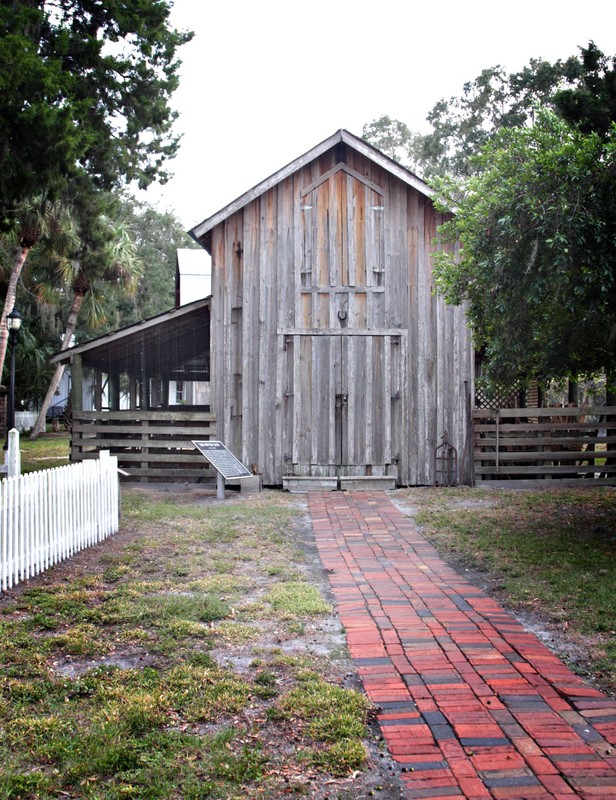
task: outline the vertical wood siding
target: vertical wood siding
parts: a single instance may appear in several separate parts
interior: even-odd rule
[[[246,462],[262,469],[265,484],[281,484],[283,475],[293,473],[394,474],[401,484],[430,484],[434,478],[433,452],[445,430],[458,452],[464,480],[470,480],[468,398],[472,389],[471,344],[463,309],[449,307],[434,296],[431,258],[439,217],[428,198],[349,147],[343,162],[337,162],[335,148],[300,169],[212,229],[213,283],[211,361],[219,436]]]

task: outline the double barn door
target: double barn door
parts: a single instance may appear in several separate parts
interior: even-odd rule
[[[303,188],[299,207],[301,252],[296,261],[295,328],[284,331],[287,356],[287,461],[292,461],[294,475],[325,476],[398,475],[398,458],[405,450],[403,430],[404,376],[406,337],[400,322],[402,318],[400,297],[404,297],[404,286],[397,280],[393,294],[386,275],[385,240],[387,204],[383,187],[342,161]]]
[[[292,411],[292,458],[295,475],[395,475],[402,435],[403,369],[403,337],[397,335],[341,334],[303,335],[297,334],[289,338],[287,349],[290,359],[289,370],[292,387],[289,407]]]

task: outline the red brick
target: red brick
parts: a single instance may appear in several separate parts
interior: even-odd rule
[[[332,571],[332,588],[353,658],[390,658],[385,664],[357,666],[368,697],[377,704],[391,702],[409,704],[406,710],[384,709],[380,720],[401,723],[381,727],[394,758],[429,766],[405,778],[408,787],[422,787],[433,800],[450,800],[452,794],[471,800],[571,800],[578,796],[567,781],[574,782],[583,800],[616,800],[616,759],[602,742],[590,746],[583,740],[580,725],[594,728],[616,744],[616,704],[572,673],[547,647],[502,609],[494,599],[481,594],[446,565],[416,531],[413,524],[381,493],[314,494],[309,497],[315,536],[324,566]],[[541,782],[537,785],[518,785],[533,776]],[[454,607],[458,596],[469,604]],[[408,597],[408,603],[395,604],[402,595]],[[388,558],[386,567],[378,560]]]

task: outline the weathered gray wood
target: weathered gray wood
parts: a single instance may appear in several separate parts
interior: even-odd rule
[[[120,436],[113,438],[102,437],[100,438],[83,436],[75,439],[75,444],[79,443],[82,448],[97,448],[101,449],[112,448],[125,452],[136,451],[143,452],[166,451],[171,461],[173,454],[187,453],[192,456],[191,439],[171,440],[162,440],[146,439],[144,443],[143,438],[128,439]],[[211,438],[215,438],[208,430],[207,435]],[[195,436],[195,430],[191,435]]]
[[[99,450],[113,448],[121,466],[128,470],[128,480],[146,480],[152,477],[158,477],[170,481],[189,478],[196,479],[205,477],[209,474],[202,464],[202,460],[192,444],[190,439],[214,438],[216,434],[216,423],[213,415],[208,413],[177,411],[126,411],[104,412],[80,411],[74,414],[71,459],[77,461],[97,457]],[[185,468],[192,464],[196,469],[190,470]]]
[[[244,211],[242,242],[242,304],[243,308],[241,354],[237,369],[241,372],[242,392],[242,424],[239,436],[242,450],[236,450],[243,463],[253,463],[256,469],[262,469],[257,461],[250,462],[250,458],[259,453],[260,408],[259,403],[259,355],[261,339],[259,330],[261,266],[259,256],[260,242],[259,238],[260,226],[260,204],[256,202],[247,206]]]
[[[475,409],[473,412],[473,419],[494,419],[497,414],[502,418],[519,418],[523,419],[539,417],[557,417],[570,418],[592,416],[603,416],[616,414],[616,407],[612,406],[591,406],[587,407],[554,407],[540,408],[534,407],[522,408],[500,409],[497,411],[489,409]]]
[[[132,437],[142,436],[144,429],[149,437],[166,437],[160,441],[167,441],[170,436],[178,437],[178,441],[186,440],[198,430],[211,436],[217,430],[214,423],[203,425],[159,426],[153,427],[133,425],[116,425],[112,427],[104,425],[73,423],[73,433],[82,437],[104,436],[122,436],[123,441],[130,441]]]
[[[257,336],[259,340],[259,383],[256,395],[259,409],[258,420],[258,469],[264,474],[270,475],[282,472],[284,447],[281,424],[281,405],[285,390],[282,384],[282,377],[277,368],[280,357],[281,344],[277,335],[277,321],[278,313],[275,281],[271,280],[271,269],[275,261],[276,235],[275,237],[276,195],[272,190],[260,197],[259,210],[259,243],[258,254],[260,279],[258,283],[259,301]],[[272,402],[272,387],[276,400]]]
[[[606,460],[606,450],[574,450],[566,449],[558,450],[506,452],[501,449],[498,453],[476,448],[474,453],[476,459],[480,460],[483,465],[498,461],[503,467],[508,462],[537,462],[538,467],[543,462],[584,461]]]
[[[608,483],[616,483],[616,466],[609,462],[609,450],[604,449],[616,436],[598,436],[599,430],[615,430],[609,422],[581,421],[591,416],[600,419],[609,414],[610,408],[568,408],[501,409],[496,411],[480,410],[473,414],[475,421],[474,446],[474,467],[477,482],[486,483],[501,481],[508,476],[532,475],[538,478],[564,477],[570,481],[574,476],[586,486],[590,478],[595,486],[599,479]]]
[[[600,445],[610,443],[616,443],[616,436],[585,435],[581,438],[584,431],[580,431],[580,436],[554,436],[520,437],[503,435],[498,437],[478,434],[475,437],[475,446],[485,450],[498,445],[504,450],[525,447],[553,446],[566,447],[570,445],[577,446]],[[596,428],[588,428],[589,434],[596,432]]]
[[[73,421],[73,431],[78,432],[103,432],[116,431],[125,434],[141,434],[145,427],[149,433],[156,435],[167,434],[186,435],[197,429],[210,431],[215,428],[215,419],[190,421],[180,420],[174,424],[172,420],[167,420],[162,423],[149,420],[144,421],[140,424],[137,420],[131,424],[120,420],[107,422],[103,419]]]
[[[131,462],[148,463],[158,463],[165,464],[170,477],[173,477],[174,470],[173,465],[180,464],[184,465],[188,464],[201,465],[203,460],[191,454],[184,455],[176,451],[172,451],[167,453],[155,453],[145,449],[133,452],[129,449],[114,449],[113,455],[117,456],[120,464]],[[206,464],[203,469],[207,468]]]
[[[136,412],[131,410],[121,411],[109,411],[101,412],[90,410],[73,410],[73,420],[82,421],[89,420],[110,423],[108,422],[124,421],[136,424],[151,422],[167,421],[172,422],[176,421],[183,422],[207,423],[216,421],[216,417],[213,413],[204,411],[158,410],[143,411],[139,410]]]
[[[601,421],[603,422],[582,423],[564,422],[554,423],[534,423],[530,422],[518,423],[500,423],[498,427],[500,434],[512,434],[518,432],[539,432],[579,431],[581,432],[599,429],[614,430],[616,427],[616,423],[611,421]],[[476,433],[489,433],[491,434],[496,432],[496,424],[475,424],[474,429]]]
[[[589,474],[599,473],[601,474],[608,473],[616,475],[616,465],[580,465],[576,464],[566,465],[551,465],[542,464],[538,465],[528,465],[524,466],[510,465],[498,470],[493,466],[475,466],[475,473],[478,475],[488,475],[492,474],[502,477],[502,475],[520,475],[537,474],[541,475],[550,474],[564,474],[571,475],[572,473]]]
[[[325,172],[316,179],[300,190],[300,197],[304,198],[322,184],[341,171],[364,184],[378,194],[382,195],[382,188],[365,177],[345,163],[339,163]]]
[[[216,483],[215,473],[213,471],[208,473],[206,467],[191,469],[179,468],[170,472],[167,466],[163,464],[158,468],[140,467],[136,465],[132,465],[125,470],[126,475],[121,477],[123,481],[131,482],[137,480],[157,479],[157,482],[165,483],[166,482],[172,483],[180,480],[193,482],[200,481],[204,481],[204,486],[215,487]]]
[[[217,427],[223,441],[240,441],[243,462],[258,464],[265,484],[280,484],[284,474],[394,474],[401,484],[431,482],[433,453],[445,428],[464,449],[470,443],[468,409],[470,342],[463,313],[436,302],[433,292],[431,254],[438,221],[425,186],[352,137],[339,136],[278,173],[192,231],[212,250],[213,266],[212,332],[211,353],[214,408],[220,411]],[[234,260],[232,249],[242,242],[242,258]],[[241,341],[236,339],[241,317]],[[234,412],[241,399],[241,413]]]
[[[73,354],[70,359],[71,367],[71,399],[73,418],[77,417],[83,406],[83,368],[81,355],[77,354]]]

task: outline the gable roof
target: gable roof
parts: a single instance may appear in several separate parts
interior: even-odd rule
[[[434,196],[433,190],[422,180],[407,169],[372,146],[344,129],[340,130],[298,158],[286,165],[269,177],[193,228],[188,232],[195,240],[199,241],[216,226],[298,170],[338,144],[343,143],[349,146],[424,195],[430,198]]]

